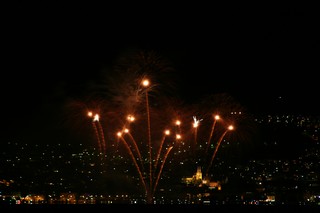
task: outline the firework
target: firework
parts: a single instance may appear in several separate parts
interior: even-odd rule
[[[197,142],[197,134],[198,130],[197,132],[199,125],[200,121],[204,120],[202,119],[200,119],[200,120],[195,117],[197,116],[193,116],[193,121],[194,119],[193,126],[193,127],[195,131],[194,137],[195,143],[196,146]]]
[[[138,172],[140,177],[140,179],[144,187],[145,191],[148,191],[147,188],[146,184],[143,177],[142,173],[138,164],[136,160],[134,155],[125,139],[122,137],[122,133],[120,132],[118,132],[117,135],[121,140],[125,146],[129,153]]]
[[[211,143],[211,141],[215,127],[217,120],[221,119],[220,118],[220,116],[219,115],[215,115],[214,118],[214,120],[211,130],[209,137],[207,146],[206,151],[206,155],[207,153]]]
[[[209,164],[207,168],[206,176],[208,176],[209,171],[212,165],[212,164],[217,152],[220,145],[227,132],[234,129],[234,128],[231,124],[223,133],[220,137],[218,141],[215,149]]]
[[[158,163],[162,149],[165,139],[167,135],[170,135],[170,130],[165,130],[164,133],[163,137],[161,141],[160,146],[158,150],[158,152],[156,157],[155,166],[154,164],[155,169],[155,171],[158,165]]]

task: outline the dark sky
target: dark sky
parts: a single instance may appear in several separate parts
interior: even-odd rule
[[[319,104],[317,72],[319,68],[318,58],[319,36],[317,30],[318,22],[303,9],[297,7],[265,12],[259,15],[259,11],[243,17],[241,12],[232,11],[225,15],[215,15],[210,9],[192,10],[191,6],[185,9],[170,9],[166,10],[153,8],[134,10],[129,9],[113,11],[112,7],[97,11],[53,9],[46,5],[42,10],[24,10],[24,5],[18,5],[3,15],[1,23],[1,73],[2,109],[4,128],[1,136],[2,140],[15,140],[15,135],[27,132],[36,136],[48,122],[54,125],[65,101],[85,93],[88,85],[100,80],[102,70],[111,67],[119,57],[134,49],[152,50],[169,59],[175,68],[177,80],[177,92],[182,98],[191,102],[199,100],[203,96],[216,93],[228,93],[254,112],[272,112],[285,111],[303,114],[318,114]]]

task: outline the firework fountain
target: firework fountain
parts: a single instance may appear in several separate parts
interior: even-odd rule
[[[169,155],[173,151],[174,146],[178,146],[178,151],[175,155],[184,149],[182,153],[186,151],[192,151],[193,155],[195,150],[206,143],[201,136],[201,133],[208,133],[202,130],[202,126],[205,128],[209,126],[206,119],[198,119],[198,116],[194,116],[194,112],[189,112],[189,110],[180,114],[181,108],[177,107],[175,113],[179,114],[176,118],[169,126],[173,125],[172,133],[168,128],[163,128],[162,134],[161,139],[157,140],[157,133],[160,137],[160,133],[151,132],[156,129],[151,129],[151,120],[153,124],[160,121],[150,119],[155,109],[150,107],[150,103],[149,97],[152,85],[150,80],[144,76],[143,78],[140,74],[137,76],[132,76],[136,81],[138,78],[138,82],[129,80],[133,78],[120,78],[124,81],[122,86],[117,85],[113,88],[128,88],[128,90],[115,91],[118,92],[124,92],[117,96],[115,107],[121,110],[121,115],[126,108],[128,112],[124,124],[120,120],[120,126],[110,124],[110,129],[121,130],[116,133],[117,137],[117,142],[121,142],[129,155],[136,170],[145,193],[146,201],[149,204],[153,204],[155,195],[164,167]],[[206,174],[207,178],[218,150],[227,132],[233,129],[233,126],[229,126],[229,128],[222,133],[214,147],[216,148],[211,156],[211,146],[215,133],[216,125],[221,119],[220,115],[213,114],[213,122],[209,134],[205,150],[199,149],[201,151],[205,151],[205,154],[202,153],[202,157],[211,157],[210,161],[208,165],[204,162],[203,166],[207,169]],[[94,114],[89,111],[88,116],[92,119],[92,123],[96,136],[100,153],[106,153],[106,144],[102,126],[101,126],[99,114]],[[161,107],[161,123],[169,121],[164,116]],[[146,126],[138,124],[133,124],[137,122],[146,120]],[[188,126],[188,122],[181,122],[185,120],[192,119],[193,121],[191,126]],[[170,143],[168,138],[173,132],[175,136],[171,138]],[[118,116],[107,119],[110,123],[113,118],[118,119]],[[145,102],[145,105],[135,104]],[[156,130],[158,131],[162,129],[158,126]],[[131,112],[138,110],[138,114]],[[205,124],[200,127],[200,122]],[[189,148],[184,144],[190,144]],[[169,106],[173,106],[170,101]],[[199,117],[206,118],[203,115]],[[111,112],[116,115],[115,111]],[[164,114],[170,115],[168,112]]]
[[[147,145],[143,148],[147,148],[148,157],[145,159],[141,152],[135,137],[135,131],[130,131],[134,129],[132,125],[137,121],[136,117],[132,114],[127,115],[125,123],[121,130],[117,132],[118,141],[123,144],[131,159],[137,171],[141,183],[145,192],[146,201],[149,205],[153,203],[155,193],[166,161],[173,148],[173,145],[164,146],[166,140],[170,135],[170,130],[166,129],[162,132],[162,136],[159,146],[154,146],[151,135],[151,124],[149,104],[148,89],[150,85],[150,81],[144,79],[141,84],[144,89],[139,89],[145,98],[146,124],[146,137],[140,138],[140,140],[146,139]],[[172,124],[175,129],[175,136],[173,144],[176,143],[179,147],[183,146],[178,142],[189,141],[194,141],[189,148],[194,151],[197,147],[198,130],[200,126],[200,122],[205,119],[198,119],[197,116],[192,116],[192,129],[186,129],[182,127],[182,122],[180,118],[175,120]],[[213,121],[206,147],[204,156],[210,156],[211,158],[208,167],[206,163],[202,166],[206,167],[206,176],[207,178],[220,145],[228,131],[233,130],[233,126],[230,125],[222,134],[214,146],[215,148],[213,153],[211,156],[211,142],[215,133],[215,128],[218,120],[222,120],[219,115],[213,115]],[[99,152],[105,152],[106,150],[105,138],[103,133],[103,129],[100,123],[100,118],[99,114],[94,114],[90,111],[87,115],[92,119],[92,123],[98,142]],[[193,134],[188,135],[188,132],[193,132]],[[182,135],[184,135],[184,139],[182,139]],[[164,147],[166,151],[162,151]],[[144,131],[139,131],[140,133]],[[193,136],[193,138],[188,136]]]

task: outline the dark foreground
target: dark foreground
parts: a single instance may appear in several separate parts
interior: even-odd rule
[[[168,213],[170,212],[181,213],[185,213],[190,212],[194,213],[225,212],[223,213],[238,212],[236,213],[245,212],[249,213],[252,212],[266,213],[268,212],[272,213],[281,212],[285,213],[288,212],[299,212],[303,213],[314,212],[320,212],[320,205],[309,206],[291,205],[270,206],[240,205],[172,205],[134,205],[130,204],[126,205],[125,204],[99,205],[84,205],[79,205],[0,205],[0,212],[34,212],[32,213],[40,212],[44,213],[57,212],[61,213],[64,212],[89,212],[87,213],[101,212],[105,213],[110,212],[116,213],[119,212],[134,213],[138,212],[140,213],[147,212],[151,213],[160,212]]]

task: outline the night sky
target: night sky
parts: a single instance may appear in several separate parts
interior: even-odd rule
[[[24,5],[18,5],[2,17],[1,60],[1,106],[3,127],[1,133],[1,143],[18,140],[37,141],[54,136],[61,141],[68,130],[62,128],[65,117],[65,104],[70,100],[88,96],[93,86],[108,74],[119,58],[136,51],[154,51],[170,61],[174,70],[175,94],[187,103],[196,103],[207,95],[225,93],[231,95],[252,113],[274,113],[319,114],[319,90],[317,74],[319,67],[318,59],[319,35],[317,31],[318,24],[308,12],[298,8],[279,10],[259,15],[259,11],[243,18],[240,12],[227,14],[223,16],[213,14],[208,9],[193,11],[191,6],[180,10],[175,9],[161,10],[155,8],[134,10],[115,10],[111,7],[97,11],[75,10],[71,12],[67,9],[55,10],[46,6],[43,10],[24,10]]]

